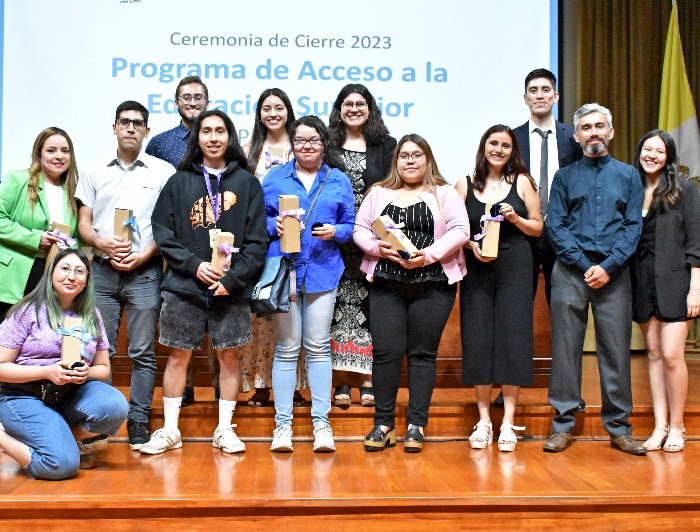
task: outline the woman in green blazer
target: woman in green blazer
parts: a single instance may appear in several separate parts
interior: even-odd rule
[[[42,131],[35,140],[32,151],[32,161],[29,169],[9,172],[0,183],[0,280],[0,321],[3,320],[8,309],[36,286],[44,271],[47,256],[52,245],[56,243],[59,247],[76,246],[77,234],[77,209],[74,196],[77,180],[77,171],[73,143],[66,132],[56,127],[49,127]],[[58,223],[70,226],[70,234],[49,232],[50,223]]]

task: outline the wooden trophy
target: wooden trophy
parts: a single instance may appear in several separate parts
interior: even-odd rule
[[[215,235],[213,246],[211,265],[223,273],[224,262],[228,254],[218,249],[219,244],[228,244],[233,248],[234,236],[231,232],[220,232]]]
[[[81,340],[76,337],[63,335],[61,342],[61,361],[68,362],[70,368],[75,362],[81,362]],[[65,316],[63,322],[63,327],[69,330],[77,326],[82,327],[82,318]]]
[[[481,241],[481,256],[489,258],[496,258],[498,254],[499,241],[501,222],[493,221],[484,221],[484,229],[485,235]],[[490,217],[490,213],[492,204],[485,204],[485,215]]]
[[[289,253],[300,252],[300,220],[293,217],[287,216],[282,218],[283,233],[280,240],[280,248],[283,253]],[[294,195],[279,195],[279,212],[281,213],[285,211],[296,210],[299,208],[299,198]]]
[[[53,231],[58,228],[61,233],[70,236],[71,229],[70,225],[52,222],[49,227],[49,231]],[[60,250],[57,244],[53,243],[50,249],[47,256],[45,269],[47,269],[55,256],[57,255]]]
[[[409,253],[414,253],[418,251],[414,244],[410,240],[403,232],[401,229],[386,230],[386,225],[396,225],[389,215],[382,215],[375,220],[372,225],[373,230],[381,240],[391,243],[391,249],[395,251],[402,250]]]

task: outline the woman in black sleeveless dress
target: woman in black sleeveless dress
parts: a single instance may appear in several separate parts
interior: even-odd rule
[[[455,187],[465,200],[469,216],[472,239],[467,246],[472,250],[465,253],[468,273],[461,284],[460,300],[463,361],[462,382],[475,387],[480,418],[470,438],[471,448],[484,449],[493,439],[489,410],[492,384],[501,384],[504,397],[504,415],[498,443],[500,451],[514,451],[517,439],[514,431],[525,427],[514,427],[514,413],[520,386],[532,385],[533,317],[532,253],[526,236],[539,236],[543,228],[537,189],[523,162],[512,129],[503,125],[495,125],[488,129],[481,138],[474,175],[460,180]],[[483,258],[478,236],[481,231],[480,222],[488,204],[500,204],[499,212],[504,218],[501,222],[498,255],[495,259]]]

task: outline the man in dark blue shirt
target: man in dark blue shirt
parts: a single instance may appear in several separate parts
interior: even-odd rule
[[[175,102],[182,121],[177,127],[154,136],[149,142],[146,148],[146,153],[168,162],[177,168],[185,153],[189,141],[190,131],[194,123],[201,113],[207,110],[208,104],[208,90],[206,86],[198,76],[190,76],[182,79],[177,86],[175,96]]]
[[[547,221],[547,233],[557,258],[552,275],[551,317],[553,353],[548,402],[557,410],[552,425],[552,434],[545,444],[544,451],[557,452],[565,450],[571,442],[571,435],[581,391],[582,355],[589,303],[594,314],[602,400],[601,418],[614,447],[631,454],[645,454],[647,449],[630,437],[632,429],[627,419],[632,411],[630,364],[631,316],[631,286],[627,262],[635,249],[641,233],[643,188],[638,175],[633,167],[613,159],[608,155],[608,145],[614,133],[610,111],[596,103],[582,105],[574,115],[574,137],[584,150],[584,158],[556,172],[550,194]]]

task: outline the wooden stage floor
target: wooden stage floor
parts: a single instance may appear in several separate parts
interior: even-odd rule
[[[289,530],[346,530],[352,527],[380,527],[387,530],[524,529],[553,525],[562,530],[649,530],[700,529],[700,391],[700,360],[688,360],[691,376],[686,425],[693,427],[683,453],[653,452],[644,457],[630,456],[611,448],[600,427],[595,357],[586,357],[583,396],[590,406],[575,444],[562,454],[543,453],[541,438],[546,435],[551,412],[546,403],[545,389],[524,390],[518,417],[528,425],[529,439],[519,442],[515,453],[499,453],[495,444],[485,451],[471,450],[466,439],[474,417],[473,390],[437,389],[427,441],[422,454],[404,454],[402,445],[377,453],[366,453],[359,439],[371,424],[371,409],[354,406],[346,412],[334,408],[330,416],[340,440],[335,454],[313,454],[310,442],[308,408],[295,410],[295,426],[299,424],[294,454],[273,454],[269,449],[271,407],[259,409],[240,407],[235,411],[240,433],[246,435],[247,453],[229,456],[211,447],[209,427],[215,423],[216,407],[208,399],[209,390],[198,389],[200,402],[182,411],[188,420],[184,448],[157,456],[142,456],[118,438],[97,454],[99,468],[80,472],[75,479],[58,482],[36,481],[23,474],[14,461],[0,453],[0,530],[139,530],[166,527],[190,530],[209,530],[216,526],[283,528]],[[653,428],[644,357],[634,357],[635,436],[641,438]]]

